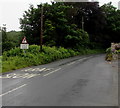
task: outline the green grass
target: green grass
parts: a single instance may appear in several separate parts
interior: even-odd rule
[[[3,73],[6,72],[13,70],[14,70],[26,67],[39,65],[44,64],[60,59],[62,59],[78,55],[89,54],[94,54],[102,52],[100,51],[102,50],[97,50],[83,49],[81,48],[78,53],[78,51],[75,51],[71,49],[66,49],[62,47],[56,48],[58,47],[51,47],[43,46],[43,51],[41,52],[39,52],[40,47],[36,45],[30,45],[29,49],[24,51],[26,51],[26,53],[25,53],[19,48],[15,48],[8,51],[4,52],[2,57],[0,57],[1,60],[2,58],[2,71]]]
[[[2,56],[0,56],[0,74],[2,71]]]

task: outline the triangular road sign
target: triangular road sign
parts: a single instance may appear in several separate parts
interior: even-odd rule
[[[22,44],[27,44],[27,41],[25,36],[22,41]]]

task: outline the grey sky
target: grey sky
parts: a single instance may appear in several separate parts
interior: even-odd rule
[[[0,26],[3,26],[1,25],[6,24],[7,30],[8,31],[14,30],[19,31],[20,31],[19,26],[20,28],[19,19],[20,18],[21,18],[24,12],[24,11],[28,9],[30,4],[33,4],[36,8],[37,4],[44,2],[49,2],[49,4],[51,0],[0,0],[0,15],[3,17],[0,17]],[[102,4],[106,3],[110,2],[110,0],[96,0],[100,2],[100,5],[104,5]],[[120,0],[112,0],[111,1],[116,8],[117,6],[118,8],[118,1]]]

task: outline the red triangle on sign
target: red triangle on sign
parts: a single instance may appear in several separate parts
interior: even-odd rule
[[[24,37],[22,41],[22,44],[27,44],[27,41],[25,37]]]

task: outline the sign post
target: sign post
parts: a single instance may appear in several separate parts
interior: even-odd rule
[[[20,49],[23,49],[24,54],[26,55],[25,49],[29,49],[29,44],[27,42],[26,37],[24,37],[21,44],[20,45]]]

